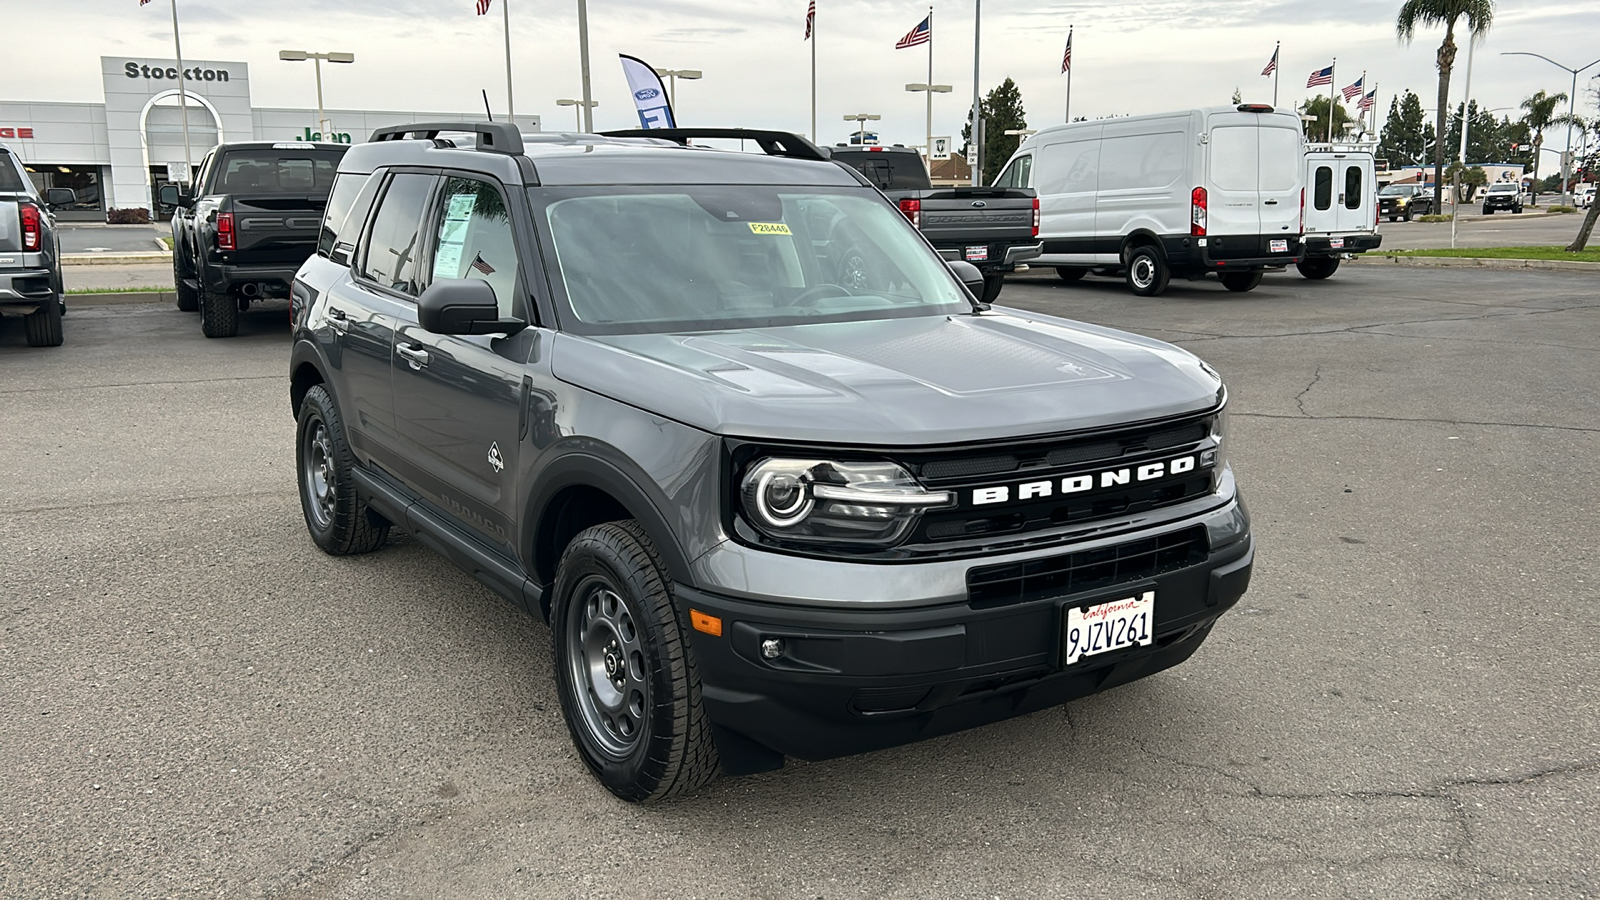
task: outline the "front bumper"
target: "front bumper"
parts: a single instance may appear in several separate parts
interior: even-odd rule
[[[1510,210],[1520,208],[1522,205],[1520,201],[1509,198],[1485,199],[1482,204],[1482,208],[1488,210]]]
[[[1226,545],[1209,547],[1202,562],[1090,591],[990,608],[975,608],[967,602],[907,609],[850,609],[805,607],[738,600],[682,585],[675,587],[681,620],[688,622],[690,608],[722,619],[721,636],[690,632],[707,710],[718,731],[718,745],[731,772],[773,767],[748,761],[764,753],[816,760],[885,748],[1001,720],[1059,704],[1141,678],[1182,662],[1201,645],[1218,616],[1235,604],[1247,588],[1253,563],[1254,540],[1247,530]],[[1083,659],[1068,668],[1061,665],[1060,638],[1066,606],[1102,603],[1148,591],[1156,592],[1154,643]],[[780,640],[782,655],[770,660],[762,656],[763,641]]]
[[[1317,234],[1304,236],[1303,241],[1306,256],[1310,257],[1357,253],[1378,249],[1382,242],[1382,235],[1366,232],[1342,234]],[[1337,247],[1332,246],[1336,240],[1341,244]]]
[[[20,315],[34,312],[44,303],[55,298],[53,275],[50,268],[28,268],[0,270],[0,306],[4,307],[6,313]]]

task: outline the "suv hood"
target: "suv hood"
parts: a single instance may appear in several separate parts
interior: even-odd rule
[[[996,310],[985,314],[791,326],[715,332],[601,336],[557,335],[553,355],[554,373],[565,381],[709,432],[746,438],[832,444],[917,445],[966,442],[1062,432],[1148,420],[1211,408],[1218,401],[1221,379],[1193,355],[1172,345],[1121,332],[1014,310]]]

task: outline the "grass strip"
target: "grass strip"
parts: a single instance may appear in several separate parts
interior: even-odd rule
[[[1521,259],[1600,262],[1600,247],[1590,247],[1579,253],[1570,253],[1561,246],[1522,246],[1517,247],[1467,248],[1448,248],[1384,251],[1383,255],[1464,258]]]
[[[169,286],[165,287],[159,286],[138,286],[133,287],[81,288],[72,288],[65,291],[68,295],[95,294],[146,293],[155,293],[172,292],[173,288]]]

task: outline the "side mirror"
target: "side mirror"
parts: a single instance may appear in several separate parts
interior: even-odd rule
[[[46,190],[46,205],[52,209],[77,203],[77,196],[75,190],[68,188],[59,188],[53,187]]]
[[[982,298],[984,290],[984,276],[977,267],[963,260],[951,260],[946,263],[951,272],[964,284],[975,298]]]
[[[161,206],[169,208],[177,207],[186,205],[186,198],[180,186],[173,183],[162,184],[158,193],[158,200]]]
[[[516,333],[526,327],[526,323],[516,319],[501,319],[496,295],[492,285],[480,279],[441,279],[429,286],[418,299],[418,320],[423,329],[436,334],[460,335],[471,334]]]

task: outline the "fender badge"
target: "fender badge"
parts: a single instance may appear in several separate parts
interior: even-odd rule
[[[492,442],[487,454],[487,459],[490,466],[498,473],[502,471],[504,467],[503,459],[500,451],[497,442]]]

